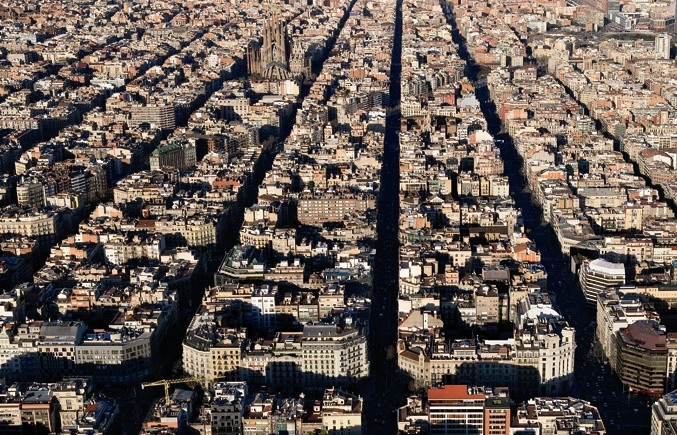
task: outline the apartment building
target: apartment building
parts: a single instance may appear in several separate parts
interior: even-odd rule
[[[214,385],[214,395],[212,401],[209,405],[209,413],[211,416],[211,433],[214,435],[238,435],[242,433],[242,419],[245,409],[248,393],[248,387],[246,382],[219,382]]]
[[[22,211],[19,209],[7,211],[0,215],[0,233],[7,234],[16,234],[30,237],[34,237],[38,240],[40,247],[51,246],[59,239],[66,229],[62,224],[61,216],[60,212],[49,211],[37,212]]]
[[[606,429],[597,408],[587,401],[570,397],[537,397],[527,401],[519,406],[516,411],[511,426],[511,433],[534,433],[549,434],[574,433],[606,435]]]
[[[667,393],[654,402],[651,409],[651,430],[650,435],[670,435],[676,433],[677,425],[677,391],[674,391]]]
[[[622,329],[638,321],[646,321],[657,316],[657,314],[649,312],[639,300],[622,296],[618,291],[612,290],[607,290],[598,294],[597,305],[596,332],[597,338],[602,348],[604,354],[613,368],[616,363],[616,333]]]
[[[466,385],[445,385],[439,388],[428,388],[428,416],[431,435],[448,435],[455,434],[506,435],[510,434],[510,400],[507,388],[499,388],[491,389],[479,387],[470,387]]]
[[[152,368],[151,341],[152,332],[126,328],[115,331],[108,331],[92,332],[85,334],[82,343],[75,347],[76,359],[79,368],[82,372],[91,374],[95,381],[110,383],[128,383],[141,380],[150,375]]]
[[[193,318],[183,343],[183,352],[182,356],[183,370],[191,376],[201,379],[208,385],[220,380],[235,380],[239,370],[242,354],[243,340],[239,331],[231,330],[217,325],[212,316],[205,313]]]
[[[320,386],[334,383],[339,384],[353,381],[368,375],[369,367],[366,336],[355,328],[340,328],[333,324],[308,324],[304,326],[301,345],[302,353],[302,362],[304,381],[310,388],[315,385]]]
[[[355,214],[362,215],[366,213],[368,209],[374,209],[376,205],[376,197],[365,194],[339,193],[327,193],[309,194],[305,194],[301,195],[298,201],[298,206],[297,217],[299,222],[306,225],[315,225],[319,226],[327,222],[343,222],[347,215],[351,215]]]
[[[46,204],[44,188],[42,184],[37,182],[26,182],[18,184],[16,188],[17,198],[17,202],[19,206],[26,206],[40,208]]]
[[[133,105],[131,112],[131,124],[135,126],[146,123],[163,130],[173,130],[176,126],[176,111],[174,105],[166,103],[165,104],[155,103],[156,104],[142,105]]]
[[[360,435],[363,433],[361,423],[363,402],[362,398],[348,393],[332,387],[325,390],[322,399],[320,414],[323,428],[328,434],[345,435]]]

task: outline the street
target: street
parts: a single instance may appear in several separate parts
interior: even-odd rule
[[[398,385],[396,344],[397,336],[398,263],[399,253],[398,230],[399,208],[399,140],[398,135],[401,116],[398,110],[389,110],[386,122],[384,153],[378,204],[377,237],[368,343],[370,366],[363,416],[364,433],[397,433],[397,427],[395,409],[402,404],[408,390]],[[390,81],[390,108],[398,107],[400,100],[401,46],[402,26],[401,1],[398,0]]]

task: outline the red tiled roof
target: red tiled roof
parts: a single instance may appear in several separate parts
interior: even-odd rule
[[[486,397],[482,394],[476,394],[474,395],[468,394],[468,389],[467,385],[446,385],[441,388],[432,388],[428,390],[428,399],[431,400],[458,399],[483,399]]]

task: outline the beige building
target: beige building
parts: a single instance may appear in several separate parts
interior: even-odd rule
[[[10,399],[0,400],[0,419],[3,423],[2,429],[4,434],[11,435],[23,435],[22,423],[21,404],[20,399],[16,399]]]
[[[331,387],[325,390],[323,397],[321,411],[322,427],[327,434],[336,435],[362,435],[361,423],[362,415],[362,399]]]
[[[677,390],[666,394],[652,404],[651,424],[651,430],[650,435],[666,435],[674,433],[675,423],[677,420]]]
[[[193,319],[183,342],[183,353],[182,358],[183,370],[191,376],[202,379],[208,386],[219,380],[236,380],[242,357],[242,340],[240,331],[235,331],[217,326],[207,314],[201,315],[197,314]]]
[[[89,398],[91,385],[88,384],[88,378],[70,378],[51,386],[53,394],[57,399],[59,403],[58,411],[60,419],[62,430],[68,428],[72,428],[76,427],[76,423],[79,415],[83,413],[85,401]]]
[[[242,418],[244,413],[248,392],[248,387],[246,382],[221,382],[214,385],[214,397],[209,405],[209,413],[211,416],[211,435],[232,435],[241,434],[243,429],[242,424]]]
[[[12,212],[3,214],[0,218],[0,233],[7,234],[17,234],[31,237],[35,237],[44,242],[45,246],[51,246],[57,241],[64,230],[61,224],[60,214],[51,211],[43,212],[22,212],[17,210]]]
[[[207,248],[215,246],[218,241],[217,226],[219,224],[212,219],[207,217],[202,218],[196,217],[186,218],[188,219],[175,218],[155,220],[155,230],[160,233],[164,234],[168,241],[172,241],[176,245],[197,248]]]
[[[134,105],[131,112],[131,119],[130,124],[133,126],[137,126],[144,123],[147,123],[163,130],[173,130],[176,126],[175,113],[175,109],[172,104],[156,102],[148,105]]]
[[[575,343],[575,331],[560,319],[555,311],[546,307],[534,307],[525,314],[526,320],[521,328],[516,330],[514,339],[504,340],[489,340],[478,343],[470,339],[445,342],[442,337],[437,337],[424,349],[418,344],[401,341],[398,347],[398,365],[400,369],[409,374],[416,386],[429,386],[442,382],[456,382],[472,384],[489,384],[500,376],[506,386],[517,388],[521,392],[542,392],[546,394],[561,394],[568,388],[573,378]]]
[[[367,210],[375,208],[376,204],[375,197],[366,194],[360,195],[346,193],[342,194],[321,193],[319,194],[305,194],[300,197],[298,201],[298,219],[302,224],[311,225],[320,225],[327,222],[341,222],[345,220],[345,216],[353,214],[363,215]]]
[[[500,312],[499,295],[498,290],[494,287],[484,286],[477,290],[475,295],[476,313],[476,321],[478,324],[493,323],[498,323],[500,319]]]
[[[41,183],[34,182],[20,183],[16,188],[17,194],[17,202],[19,206],[27,206],[39,208],[45,205],[45,194],[43,186]]]

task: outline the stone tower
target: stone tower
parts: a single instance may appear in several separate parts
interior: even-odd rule
[[[247,60],[248,74],[275,80],[283,80],[289,78],[289,54],[290,50],[288,37],[285,22],[279,17],[276,16],[266,21],[261,38],[250,43],[247,49]]]

